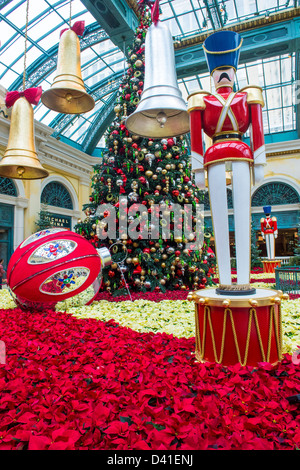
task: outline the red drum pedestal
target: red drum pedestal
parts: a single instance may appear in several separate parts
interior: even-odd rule
[[[275,268],[277,267],[281,267],[281,260],[263,260],[263,272],[266,273],[275,273]]]
[[[242,365],[257,366],[259,362],[267,362],[275,365],[282,360],[282,335],[281,302],[289,297],[280,291],[276,291],[269,289],[256,289],[256,293],[252,295],[219,295],[214,288],[190,293],[187,299],[195,302],[195,313],[196,359],[201,362],[214,362],[225,365],[234,365],[238,363]]]

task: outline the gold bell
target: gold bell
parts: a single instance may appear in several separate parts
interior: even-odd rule
[[[14,104],[12,108],[11,121],[8,143],[5,153],[0,163],[0,176],[15,179],[41,179],[47,177],[49,174],[42,166],[37,156],[34,140],[34,114],[32,106],[25,97],[20,97]]]
[[[60,113],[69,114],[78,114],[85,113],[93,109],[95,105],[94,99],[86,92],[81,72],[80,53],[80,44],[78,36],[73,30],[69,29],[62,34],[59,45],[57,68],[53,83],[50,89],[44,92],[41,98],[42,103],[50,109]]]

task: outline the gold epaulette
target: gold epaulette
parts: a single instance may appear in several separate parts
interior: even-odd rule
[[[262,218],[260,220],[261,223],[265,221],[264,220],[266,219]]]
[[[192,110],[197,109],[204,110],[206,107],[204,100],[204,97],[209,95],[212,93],[202,90],[191,93],[188,97],[188,112],[191,112]]]
[[[262,88],[258,86],[252,86],[248,86],[243,88],[238,92],[246,92],[247,94],[247,103],[250,104],[260,104],[263,108],[265,104],[263,99]]]
[[[272,217],[272,221],[277,221],[277,219],[274,215],[274,217]]]

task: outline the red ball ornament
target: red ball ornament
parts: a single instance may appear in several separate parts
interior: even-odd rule
[[[90,242],[80,235],[62,228],[52,228],[35,233],[22,242],[15,251],[10,259],[7,270],[7,282],[16,303],[20,308],[39,310],[46,308],[53,308],[59,302],[75,296],[88,289],[86,295],[82,296],[83,303],[90,303],[95,297],[99,290],[102,280],[102,268],[111,264],[110,252],[105,248],[97,251]]]

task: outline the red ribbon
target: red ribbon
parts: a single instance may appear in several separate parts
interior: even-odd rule
[[[152,21],[154,24],[155,26],[158,22],[159,20],[159,13],[160,15],[159,8],[159,0],[156,0],[154,5],[151,11],[151,17]]]
[[[70,29],[75,32],[78,36],[82,36],[84,32],[85,26],[85,21],[77,21],[79,22],[75,22],[73,26]],[[70,30],[68,29],[63,29],[60,33],[60,38],[64,32]]]
[[[18,91],[12,91],[7,93],[5,101],[7,109],[13,106],[14,104],[19,98],[24,96],[30,104],[35,105],[37,105],[39,101],[42,94],[42,87],[37,87],[35,88],[29,88],[25,90],[20,92]]]

